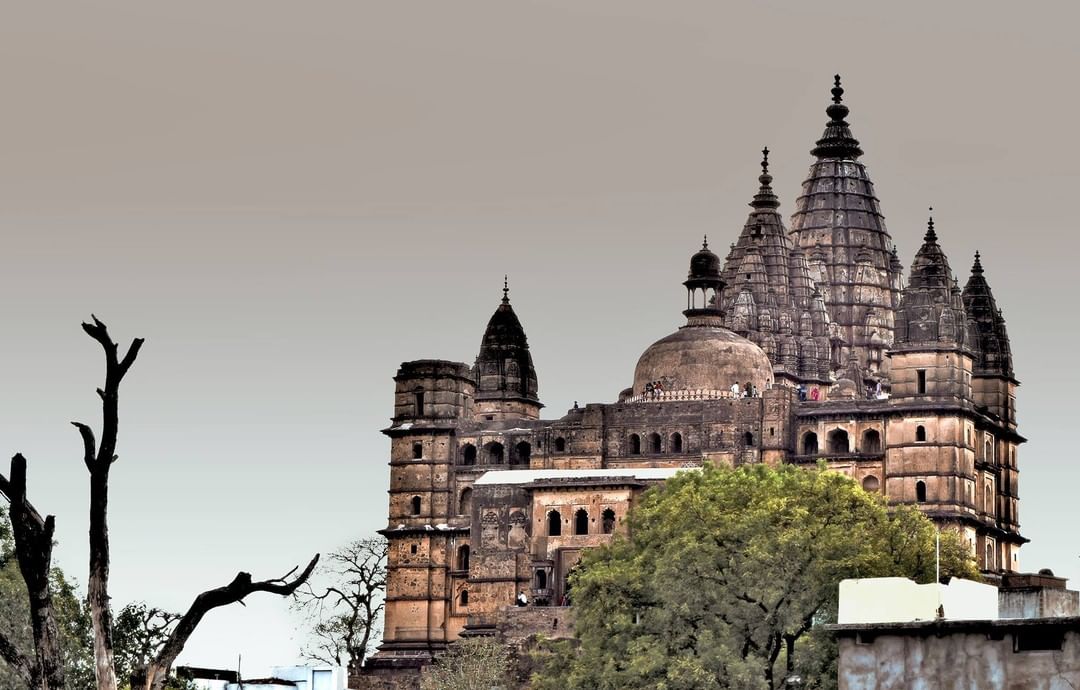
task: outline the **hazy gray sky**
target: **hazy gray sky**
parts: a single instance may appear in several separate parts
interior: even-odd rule
[[[428,2],[99,2],[90,4],[0,3],[0,318],[4,355],[0,363],[0,451],[29,456],[32,500],[58,519],[58,563],[85,584],[87,478],[72,418],[100,423],[95,389],[103,377],[102,353],[78,326],[93,310],[119,339],[148,338],[122,392],[121,440],[112,483],[113,593],[118,606],[134,598],[181,610],[199,590],[226,583],[241,568],[265,578],[385,525],[388,443],[380,433],[392,412],[392,377],[399,362],[425,356],[471,361],[508,271],[513,302],[529,336],[548,415],[557,417],[575,401],[611,401],[630,381],[638,354],[679,324],[686,264],[705,232],[721,249],[738,236],[757,185],[759,150],[768,144],[782,213],[788,216],[822,130],[833,72],[843,73],[851,121],[906,267],[922,239],[927,205],[934,205],[940,241],[964,281],[976,248],[1010,327],[1019,389],[1022,532],[1034,541],[1020,552],[1023,568],[1049,567],[1080,584],[1075,420],[1078,400],[1076,195],[1080,180],[1077,3],[911,2]],[[234,667],[240,653],[248,674],[294,659],[296,618],[278,598],[252,597],[248,605],[211,613],[181,658],[185,663]]]

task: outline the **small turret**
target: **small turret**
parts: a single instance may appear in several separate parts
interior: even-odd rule
[[[983,406],[1009,424],[1014,426],[1014,401],[1016,382],[1013,369],[1010,344],[1003,315],[996,303],[990,287],[985,278],[980,254],[976,252],[970,276],[962,292],[962,298],[965,310],[972,326],[972,343],[976,352],[973,375],[973,393],[976,403]]]
[[[539,400],[537,378],[525,332],[510,303],[508,281],[504,278],[503,296],[500,304],[488,322],[474,368],[476,387],[476,399],[475,412],[478,417],[495,419],[510,418],[537,419],[542,405]]]

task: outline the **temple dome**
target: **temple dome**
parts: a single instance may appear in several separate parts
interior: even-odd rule
[[[707,238],[701,250],[697,252],[691,257],[690,266],[688,273],[688,280],[715,279],[721,278],[721,259],[707,247]]]
[[[749,382],[762,391],[774,381],[772,367],[764,351],[752,342],[725,328],[714,325],[696,325],[692,323],[653,344],[640,356],[635,370],[633,391],[635,395],[642,395],[648,382],[660,382],[664,391],[698,390],[713,391],[727,390],[736,382],[742,387]]]

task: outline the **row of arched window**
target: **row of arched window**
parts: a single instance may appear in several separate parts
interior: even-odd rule
[[[645,439],[645,452],[652,454],[659,454],[663,452],[661,436],[655,432],[649,434]],[[678,432],[673,432],[668,439],[668,448],[667,452],[674,453],[683,453],[683,436]],[[642,437],[635,433],[630,435],[628,439],[629,453],[632,455],[639,455],[643,453]]]
[[[825,452],[829,454],[846,454],[852,452],[848,432],[842,429],[834,429],[827,434],[826,439],[827,443]],[[882,451],[881,433],[875,429],[868,429],[863,433],[861,445],[859,451],[864,454],[876,454]],[[816,432],[808,431],[802,437],[802,455],[814,455],[820,452],[818,436]]]
[[[590,519],[587,509],[581,508],[574,512],[573,535],[588,535],[590,531]],[[557,509],[551,509],[547,515],[547,536],[562,536],[562,515]],[[610,534],[614,532],[616,521],[615,510],[608,508],[601,513],[601,534]]]
[[[500,465],[505,463],[507,459],[506,449],[501,442],[489,442],[483,446],[481,455],[474,444],[468,443],[461,447],[459,463],[463,465],[476,465],[478,461],[484,464],[491,464]],[[529,465],[531,457],[531,444],[526,441],[522,441],[510,447],[509,460],[509,465]]]

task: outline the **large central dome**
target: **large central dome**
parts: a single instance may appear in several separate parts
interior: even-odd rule
[[[718,259],[706,245],[692,258],[686,285],[688,292],[687,324],[674,333],[652,344],[639,358],[634,375],[633,395],[638,396],[645,394],[647,384],[659,384],[664,392],[690,391],[712,393],[728,391],[735,382],[742,388],[749,383],[761,391],[773,383],[773,368],[764,351],[751,341],[723,327],[721,306],[724,283],[720,275]]]

